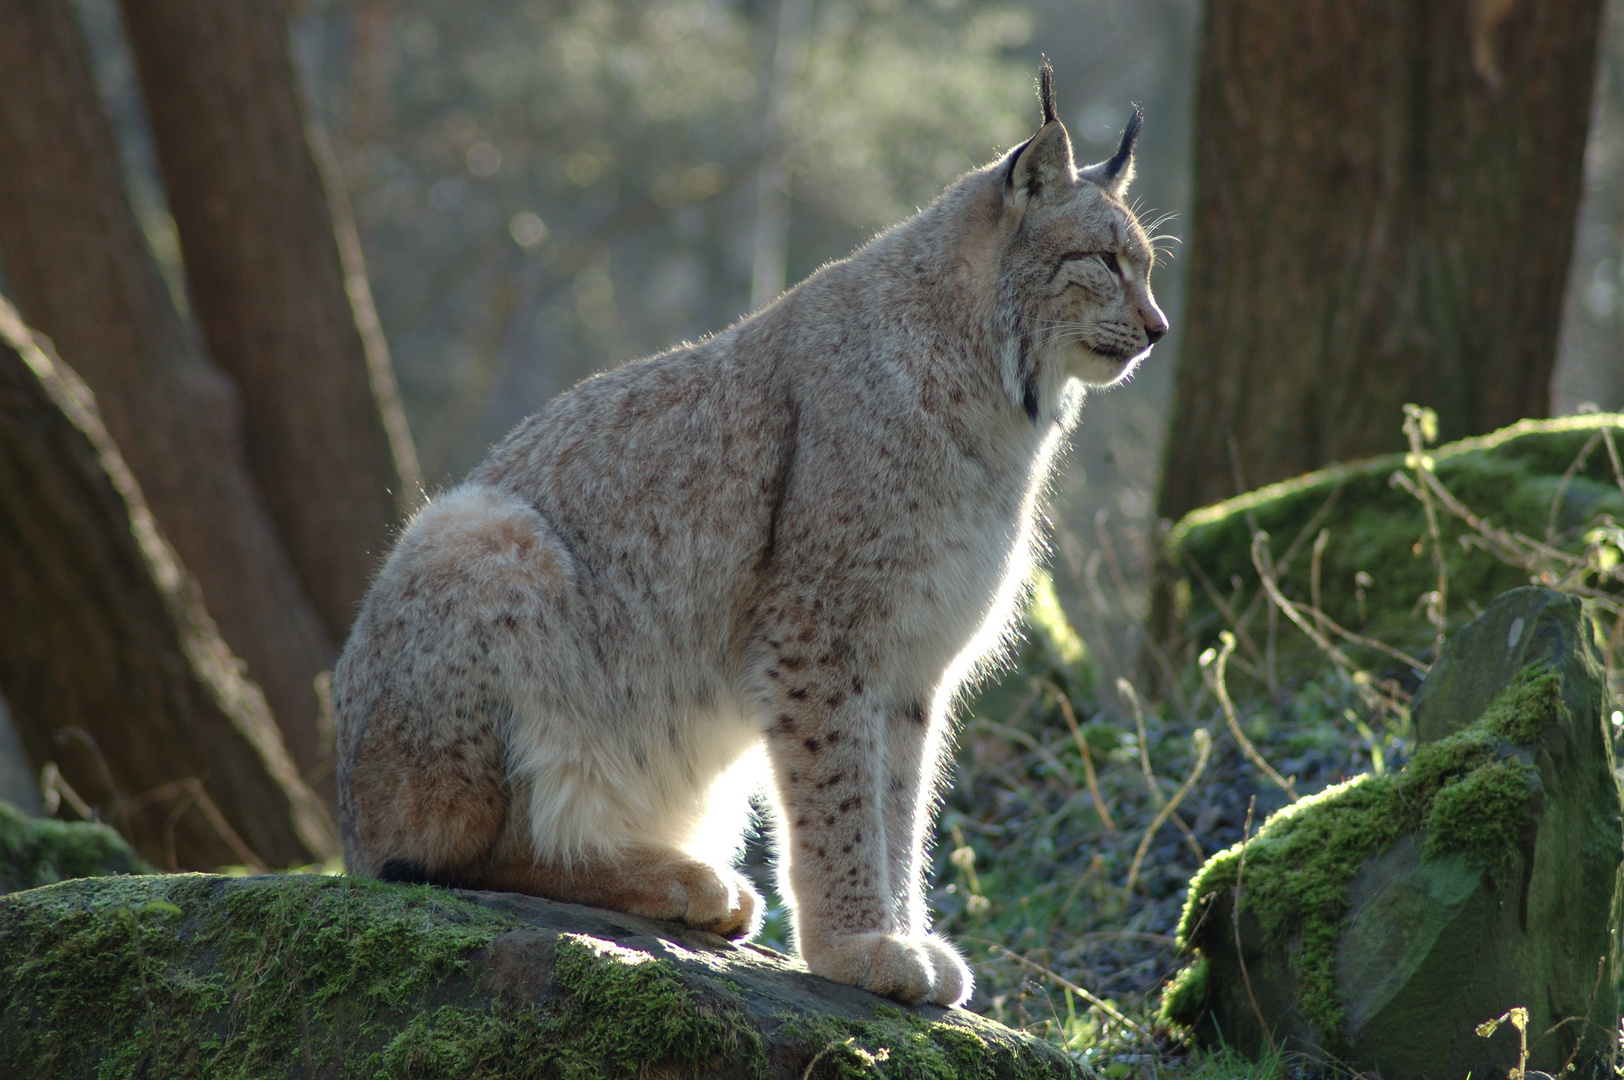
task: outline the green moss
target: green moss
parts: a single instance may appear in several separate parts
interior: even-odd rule
[[[1562,700],[1562,677],[1557,671],[1531,671],[1515,680],[1486,708],[1480,722],[1497,736],[1519,745],[1531,745],[1546,726],[1560,719],[1566,708]]]
[[[22,890],[69,879],[114,874],[150,873],[150,869],[115,831],[106,825],[62,822],[53,819],[29,817],[10,804],[0,800],[0,893]]]
[[[489,942],[508,920],[437,889],[386,885],[345,878],[285,877],[241,883],[220,903],[216,894],[225,880],[211,875],[178,875],[97,882],[93,890],[73,881],[28,894],[26,902],[0,908],[8,944],[24,961],[0,969],[0,1025],[42,1075],[246,1077],[284,1070],[292,1047],[307,1055],[332,1044],[376,1041],[435,984],[463,966],[469,953]],[[219,959],[209,970],[197,971],[186,961],[201,946]]]
[[[743,1019],[742,1002],[718,1005],[701,1003],[668,963],[638,952],[579,935],[562,935],[558,941],[554,973],[556,983],[566,995],[565,1008],[555,1028],[576,1056],[602,1063],[605,1076],[630,1075],[641,1065],[671,1062],[697,1066],[721,1057],[749,1062],[752,1071],[759,1071],[765,1060],[759,1033]]]
[[[1275,941],[1301,940],[1291,965],[1297,978],[1298,1007],[1325,1037],[1334,1041],[1344,1015],[1334,971],[1335,949],[1348,908],[1347,889],[1362,863],[1407,835],[1424,832],[1423,855],[1461,854],[1494,871],[1513,853],[1530,795],[1533,769],[1517,757],[1515,744],[1533,743],[1545,725],[1560,716],[1560,675],[1533,666],[1519,673],[1472,725],[1442,740],[1420,747],[1403,772],[1386,776],[1364,775],[1293,804],[1266,821],[1246,847],[1241,907],[1254,915]],[[1229,924],[1226,917],[1209,915],[1207,907],[1232,891],[1241,869],[1241,844],[1211,858],[1192,881],[1178,932],[1181,945],[1200,948],[1202,928]]]
[[[56,885],[0,901],[0,934],[6,941],[7,962],[0,966],[0,1043],[35,1065],[36,1076],[208,1078],[212,1080],[285,1074],[291,1063],[342,1063],[333,1076],[386,1080],[455,1076],[462,1080],[558,1077],[610,1080],[661,1069],[706,1076],[721,1061],[729,1075],[759,1076],[766,1063],[761,1037],[738,994],[718,979],[693,990],[669,961],[582,935],[560,934],[552,951],[551,994],[543,1003],[465,1004],[474,953],[520,922],[442,890],[341,878],[294,876],[233,881],[210,875],[172,875]],[[937,1038],[944,1056],[964,1047],[949,1035]]]
[[[668,962],[582,935],[562,935],[558,940],[553,974],[560,996],[554,1008],[498,1004],[488,1009],[448,1005],[416,1014],[379,1054],[378,1080],[455,1076],[462,1080],[513,1080],[565,1076],[582,1080],[602,1080],[639,1075],[652,1066],[681,1069],[684,1074],[703,1075],[705,1068],[725,1058],[736,1072],[754,1076],[766,1068],[759,1032],[744,1018],[742,1005],[704,1005],[680,980]]]
[[[1182,1027],[1194,1027],[1207,1007],[1209,963],[1205,956],[1197,956],[1195,960],[1177,973],[1164,989],[1158,1011],[1158,1018],[1165,1023]]]
[[[1058,1052],[1034,1041],[1023,1044],[1010,1037],[996,1045],[975,1030],[961,1024],[931,1020],[895,1007],[880,1007],[873,1021],[801,1016],[784,1017],[780,1033],[795,1042],[811,1063],[806,1075],[812,1080],[865,1077],[871,1080],[991,1080],[1053,1080],[1063,1060]]]
[[[1491,762],[1458,779],[1446,784],[1437,792],[1427,819],[1423,855],[1431,859],[1454,851],[1475,860],[1489,865],[1508,850],[1509,832],[1522,817],[1528,804],[1530,785],[1529,767],[1515,760]]]
[[[575,933],[552,938],[549,993],[538,1002],[479,999],[476,951],[523,923],[439,889],[310,876],[230,880],[211,875],[172,875],[58,884],[0,900],[0,933],[7,951],[0,969],[0,1046],[33,1066],[32,1076],[233,1080],[328,1067],[321,1075],[370,1080],[543,1080],[608,1080],[641,1075],[760,1076],[768,1069],[763,1036],[740,995],[725,979],[687,976],[656,955]],[[867,1075],[925,1080],[989,1077],[1029,1080],[1065,1074],[1058,1052],[989,1024],[929,1019],[898,1008],[883,1007],[868,1022],[794,1016],[773,1022],[808,1061],[825,1049],[812,1076]]]
[[[539,1043],[537,1036],[548,1029],[545,1018],[534,1010],[488,1010],[447,1005],[420,1013],[383,1049],[378,1076],[391,1078],[440,1077],[452,1076],[472,1080],[530,1080],[550,1075],[547,1069],[556,1059],[555,1048]]]

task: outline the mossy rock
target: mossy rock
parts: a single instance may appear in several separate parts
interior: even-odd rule
[[[791,957],[672,924],[512,894],[468,892],[307,875],[230,878],[211,875],[165,875],[72,881],[0,897],[0,1063],[26,1064],[29,1077],[163,1078],[478,1078],[769,1077],[1022,1078],[1075,1078],[1093,1075],[1056,1048],[963,1010],[908,1008],[811,976]]]
[[[1229,624],[1214,594],[1235,612],[1245,611],[1256,599],[1259,583],[1251,554],[1253,527],[1269,533],[1272,556],[1279,561],[1295,543],[1298,551],[1282,577],[1283,590],[1295,601],[1309,599],[1310,550],[1321,527],[1330,532],[1320,567],[1322,609],[1343,627],[1402,644],[1428,660],[1431,632],[1417,610],[1418,599],[1438,585],[1431,553],[1416,546],[1429,532],[1420,501],[1390,480],[1395,472],[1408,470],[1405,454],[1394,454],[1327,468],[1191,512],[1168,533],[1156,591],[1155,633],[1166,643],[1209,646]],[[1624,502],[1605,443],[1592,447],[1581,469],[1563,479],[1585,448],[1604,428],[1624,448],[1624,414],[1603,414],[1521,422],[1491,434],[1430,449],[1438,479],[1469,508],[1501,527],[1546,542],[1554,505],[1554,546],[1576,553],[1584,547],[1585,525],[1604,513],[1624,522]],[[1471,620],[1473,602],[1480,608],[1505,590],[1530,584],[1531,573],[1459,541],[1472,530],[1441,510],[1439,516],[1448,573],[1449,613],[1452,628]],[[1317,670],[1323,660],[1282,618],[1282,663],[1290,667],[1293,649]],[[1251,632],[1260,634],[1264,618],[1256,617]],[[1374,583],[1364,587],[1356,580],[1362,572]]]
[[[1486,1039],[1474,1029],[1517,1005],[1529,1010],[1530,1067],[1560,1074],[1570,1062],[1587,1074],[1606,1068],[1618,1011],[1620,879],[1624,837],[1595,631],[1577,599],[1527,586],[1504,594],[1448,642],[1414,703],[1420,747],[1402,773],[1364,776],[1294,804],[1265,822],[1251,841],[1213,857],[1192,881],[1179,936],[1199,957],[1163,998],[1164,1018],[1193,1029],[1199,1038],[1260,1053],[1270,1041],[1379,1072],[1387,1080],[1427,1080],[1504,1074],[1518,1063],[1518,1035],[1508,1024]]]
[[[152,870],[112,828],[99,824],[73,823],[28,816],[11,804],[0,800],[0,893],[8,893],[75,878],[148,872]]]

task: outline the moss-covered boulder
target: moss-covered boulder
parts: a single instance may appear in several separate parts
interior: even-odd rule
[[[1576,599],[1530,586],[1506,593],[1448,642],[1415,703],[1420,746],[1405,770],[1390,776],[1366,775],[1294,804],[1265,822],[1251,841],[1212,858],[1192,882],[1179,935],[1199,957],[1163,998],[1164,1016],[1203,1037],[1258,1052],[1271,1040],[1311,1054],[1328,1054],[1392,1080],[1501,1076],[1519,1063],[1518,1034],[1509,1024],[1487,1039],[1474,1029],[1519,1005],[1529,1011],[1530,1066],[1559,1074],[1569,1062],[1590,1073],[1605,1066],[1618,1016],[1620,866],[1624,859],[1624,834],[1594,629]]]
[[[75,880],[0,897],[0,1062],[32,1078],[241,1077],[491,1078],[752,1077],[1062,1078],[1091,1075],[1056,1048],[962,1010],[907,1008],[810,975],[790,957],[679,926],[512,894],[465,892],[319,876],[227,878],[207,874]]]
[[[1285,593],[1297,601],[1310,599],[1310,549],[1321,528],[1329,533],[1320,564],[1321,608],[1341,626],[1405,645],[1426,659],[1432,633],[1417,613],[1418,599],[1438,585],[1432,556],[1420,543],[1429,531],[1422,503],[1392,480],[1394,472],[1414,471],[1402,453],[1327,468],[1191,512],[1169,532],[1157,572],[1154,633],[1166,644],[1205,647],[1233,623],[1224,610],[1238,617],[1257,603],[1259,584],[1251,553],[1253,529],[1268,532],[1274,560],[1296,550],[1281,580]],[[1576,554],[1584,549],[1593,524],[1604,514],[1624,522],[1624,501],[1601,432],[1611,432],[1616,445],[1624,443],[1624,414],[1601,414],[1521,422],[1491,434],[1438,447],[1428,452],[1440,481],[1469,508],[1501,527]],[[1460,542],[1472,529],[1442,511],[1439,517],[1448,572],[1449,614],[1452,626],[1471,620],[1471,604],[1483,605],[1505,590],[1530,584],[1530,571],[1501,561],[1478,545]],[[1316,651],[1281,618],[1281,663],[1289,667],[1293,648],[1313,666],[1322,663]],[[1263,635],[1261,614],[1252,620],[1251,634]]]
[[[150,868],[112,828],[99,824],[73,823],[28,816],[14,806],[0,800],[0,893],[7,893],[74,878],[150,872]]]

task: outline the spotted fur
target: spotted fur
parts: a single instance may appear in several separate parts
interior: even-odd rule
[[[814,972],[903,1000],[955,1004],[970,995],[971,974],[951,945],[930,934],[922,887],[929,825],[956,687],[1004,641],[1030,565],[1038,493],[1085,391],[1121,380],[1167,327],[1149,289],[1150,242],[1123,201],[1138,114],[1116,157],[1079,173],[1049,90],[1045,122],[1029,142],[956,183],[927,209],[715,337],[590,378],[518,426],[465,481],[417,514],[374,584],[335,674],[340,804],[347,863],[356,874],[514,890],[602,905],[745,937],[759,926],[762,901],[732,866],[752,791],[766,789],[775,812],[781,889],[792,904],[796,945]]]

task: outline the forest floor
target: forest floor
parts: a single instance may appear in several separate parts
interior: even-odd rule
[[[1174,939],[1190,880],[1206,859],[1228,848],[1288,801],[1288,795],[1249,763],[1211,695],[1199,688],[1185,710],[1157,701],[1126,717],[1096,705],[1084,663],[1045,669],[1038,649],[1028,647],[1019,667],[968,705],[938,826],[930,900],[938,929],[962,947],[979,980],[969,1008],[1059,1044],[1111,1077],[1279,1077],[1289,1061],[1250,1062],[1234,1054],[1197,1051],[1156,1017],[1162,989],[1189,961]],[[1243,734],[1303,796],[1372,769],[1371,746],[1343,714],[1356,701],[1351,687],[1314,684],[1273,709],[1244,705]],[[1378,743],[1387,768],[1400,767],[1408,749],[1404,734],[1387,733]],[[763,943],[787,949],[784,912],[775,894]],[[752,852],[760,883],[771,886],[761,851]],[[1211,731],[1205,756],[1195,731]]]

